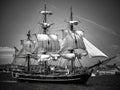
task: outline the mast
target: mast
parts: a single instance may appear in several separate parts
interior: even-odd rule
[[[44,15],[44,19],[43,22],[44,24],[47,23],[47,13],[42,14]],[[43,34],[46,34],[47,32],[47,27],[44,26],[43,28],[44,28]],[[46,3],[45,1],[44,10],[46,13]]]
[[[30,54],[27,54],[26,61],[27,59],[27,71],[29,74],[30,70]]]
[[[47,11],[47,7],[46,0],[45,0],[44,9],[45,10],[41,11],[42,16],[43,14],[43,22],[41,23],[43,31],[43,34],[47,34],[47,29],[50,28],[51,25],[53,25],[53,23],[51,24],[47,23],[47,15],[52,15],[52,12],[51,11]]]
[[[27,54],[26,58],[27,64],[27,71],[29,74],[30,70],[30,57],[31,59],[30,54]],[[27,34],[27,40],[30,41],[31,34],[30,33],[30,29]],[[31,45],[29,45],[29,48],[31,48]]]
[[[27,39],[30,40],[31,35],[30,34],[30,30],[29,30],[27,35]]]
[[[78,25],[79,22],[74,20],[73,21],[73,17],[72,6],[70,8],[70,21],[68,22],[70,26],[70,30],[73,31],[74,31],[74,25]]]
[[[44,15],[44,21],[42,22],[47,23],[47,13],[46,13]],[[44,10],[46,12],[46,2],[45,1]]]
[[[62,28],[61,33],[62,31],[62,41],[65,37],[65,32]]]
[[[54,34],[49,34],[48,32],[49,28],[55,23],[48,23],[47,16],[52,15],[52,11],[47,10],[47,5],[45,0],[44,9],[44,10],[40,12],[42,14],[43,18],[43,21],[39,24],[41,24],[42,31],[43,32],[36,35],[36,36],[38,44],[37,49],[36,47],[36,51],[38,49],[42,49],[38,51],[41,53],[41,50],[46,50],[48,52],[54,52],[59,50],[60,49],[59,45],[60,46],[58,39],[58,36]]]
[[[74,72],[74,70],[75,60],[71,60],[71,72],[75,73]],[[72,51],[72,53],[73,53],[73,52]],[[75,58],[74,57],[74,59],[75,59]]]
[[[73,17],[72,6],[70,8],[70,22],[69,20],[70,24],[70,30],[73,31],[73,24],[71,22],[73,21]],[[74,60],[71,60],[71,68],[72,68],[71,72],[74,72]],[[71,53],[73,53],[72,51]]]
[[[71,5],[70,12],[70,21],[73,21],[73,16],[72,7]],[[70,23],[70,30],[73,31],[73,25],[74,24]]]
[[[78,48],[80,46],[78,45],[82,45],[84,48],[84,43],[81,44],[77,44],[80,42],[78,41],[83,39],[82,38],[80,35],[78,40],[78,36],[76,36],[76,32],[77,33],[74,29],[74,25],[78,25],[78,21],[73,20],[73,16],[72,5],[70,8],[70,22],[69,20],[70,30],[71,32],[75,34],[73,35],[74,39],[75,47]],[[71,60],[71,64],[72,72],[74,73],[75,60]],[[73,59],[76,59],[76,55],[75,58]],[[79,35],[78,33],[77,35]],[[74,53],[73,51],[72,53]],[[74,49],[74,48],[73,47],[73,49]]]

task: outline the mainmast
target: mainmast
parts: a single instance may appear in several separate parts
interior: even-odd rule
[[[39,24],[41,24],[42,32],[42,33],[36,35],[36,37],[38,44],[35,50],[35,51],[38,50],[41,54],[41,50],[45,50],[49,52],[55,52],[59,50],[60,48],[59,41],[58,40],[58,36],[54,34],[49,34],[48,32],[49,28],[55,23],[49,23],[47,19],[49,18],[46,18],[50,15],[52,15],[52,11],[48,11],[47,9],[47,5],[45,0],[44,9],[44,10],[40,12],[42,14],[43,18],[43,21]]]
[[[47,23],[47,13],[46,13],[44,15],[44,21],[42,22]],[[46,12],[46,2],[45,1],[44,10]]]
[[[44,18],[43,17],[43,22],[41,23],[43,31],[43,34],[47,34],[48,27],[49,29],[51,25],[54,25],[52,24],[47,23],[47,15],[52,15],[52,12],[51,11],[47,11],[47,9],[46,0],[45,0],[44,9],[45,10],[41,11],[41,15],[42,14]]]

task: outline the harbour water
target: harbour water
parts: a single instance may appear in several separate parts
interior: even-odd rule
[[[105,75],[93,77],[91,77],[88,81],[86,85],[82,85],[78,83],[79,84],[71,83],[48,83],[38,82],[40,83],[36,82],[26,82],[28,81],[23,82],[19,82],[15,80],[9,79],[10,78],[6,75],[4,75],[0,74],[0,90],[120,90],[120,75]]]

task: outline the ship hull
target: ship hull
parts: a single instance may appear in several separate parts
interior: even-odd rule
[[[77,83],[84,84],[87,82],[90,77],[92,72],[88,72],[86,73],[79,74],[73,75],[62,75],[58,76],[52,75],[39,75],[27,74],[23,73],[25,74],[21,73],[23,74],[18,73],[14,73],[14,76],[16,76],[16,79],[20,81],[28,81],[43,82],[66,82],[64,83],[69,82],[73,82]]]

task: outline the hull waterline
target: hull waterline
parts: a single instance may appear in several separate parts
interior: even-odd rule
[[[43,82],[63,82],[61,83],[65,82],[63,83],[70,82],[68,83],[73,82],[83,84],[85,84],[91,76],[92,71],[88,73],[84,73],[75,75],[62,75],[58,76],[50,75],[38,75],[26,74],[14,73],[14,76],[17,76],[15,77],[17,80],[24,81],[28,81]]]

